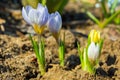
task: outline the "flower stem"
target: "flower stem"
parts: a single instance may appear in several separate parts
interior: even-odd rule
[[[39,63],[39,69],[41,73],[41,75],[44,75],[46,71],[45,68],[45,66],[44,66]]]
[[[60,66],[62,66],[63,68],[64,64],[65,52],[65,34],[64,32],[63,39],[62,41],[60,38],[59,43],[59,54]]]
[[[43,75],[44,75],[46,70],[45,69],[45,60],[44,47],[44,43],[40,34],[38,34],[38,42],[39,54],[38,62],[40,71],[42,76]]]
[[[64,48],[64,44],[60,39],[59,48],[59,53],[60,65],[63,66],[64,66],[64,61],[65,54],[64,50],[65,52]]]

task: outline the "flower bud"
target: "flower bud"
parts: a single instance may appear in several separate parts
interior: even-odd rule
[[[49,16],[49,19],[47,25],[50,31],[51,33],[52,31],[53,36],[57,39],[59,35],[59,32],[61,28],[62,24],[62,20],[60,14],[57,12],[53,13]]]

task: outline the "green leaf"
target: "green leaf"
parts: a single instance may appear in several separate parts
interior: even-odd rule
[[[43,75],[45,72],[45,61],[44,48],[44,41],[42,40],[40,40],[40,43],[38,43],[34,40],[33,40],[31,35],[29,35],[30,39],[34,49],[38,62],[40,71],[41,71],[41,75]]]
[[[44,5],[46,5],[46,0],[42,0],[42,5],[46,6]]]
[[[81,52],[79,43],[77,43],[79,56],[81,64],[82,64],[83,60],[83,53]]]
[[[95,23],[99,25],[100,23],[100,22],[91,12],[87,11],[86,13]]]
[[[111,16],[113,14],[117,5],[118,1],[119,0],[114,0],[114,1],[110,9]]]
[[[115,19],[115,17],[119,15],[120,14],[120,10],[119,10],[113,14],[108,18],[106,20],[105,19],[103,23],[100,24],[102,24],[101,28],[103,28],[109,23]]]
[[[95,74],[96,70],[95,71],[94,65],[92,65],[88,58],[88,51],[85,47],[84,49],[83,56],[83,62],[82,69],[92,74]]]
[[[41,58],[41,62],[44,66],[45,64],[45,56],[44,52],[45,54],[44,49],[44,42],[45,41],[41,40],[41,44],[40,47],[41,45],[40,49],[41,49],[39,53],[39,54]]]
[[[115,18],[114,19],[114,23],[118,25],[120,24],[120,16],[119,15]]]
[[[103,39],[101,39],[99,43],[100,47],[100,52],[99,52],[101,55],[101,51],[103,46]]]
[[[31,38],[33,37],[29,34],[30,39],[34,49],[37,59],[39,58],[39,50],[38,45],[36,41]]]
[[[68,0],[47,0],[47,3],[46,3],[50,13],[57,11],[60,11],[58,12],[62,13],[64,6],[67,4]]]
[[[106,18],[109,16],[109,13],[107,13],[106,2],[106,0],[101,0],[101,5],[103,12],[103,13]]]
[[[88,41],[87,48],[88,48],[91,42],[90,33],[88,36]]]

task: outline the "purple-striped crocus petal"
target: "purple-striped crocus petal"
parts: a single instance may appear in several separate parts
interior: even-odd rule
[[[47,24],[50,31],[53,32],[58,32],[61,28],[62,24],[62,20],[60,14],[57,12],[53,13],[50,15],[50,16]]]
[[[62,19],[59,13],[58,12],[54,13],[56,14],[55,20],[59,23],[57,25],[58,27],[59,25],[58,30],[60,30],[62,26]]]
[[[39,3],[38,2],[37,11],[40,11],[42,13],[43,12],[45,7],[43,5]]]
[[[28,5],[28,6],[25,7],[25,10],[28,16],[29,11],[34,8],[32,8],[32,7]]]
[[[38,19],[40,15],[38,11],[35,9],[31,9],[28,14],[28,16],[33,24],[38,24]]]
[[[43,10],[43,12],[39,12],[39,16],[38,21],[39,23],[38,24],[42,26],[45,25],[46,25],[46,24],[48,20],[49,15],[47,7],[45,6]]]
[[[32,23],[28,16],[28,15],[24,7],[22,9],[22,15],[24,19],[28,24],[32,25]],[[27,9],[27,11],[28,11],[28,10]]]

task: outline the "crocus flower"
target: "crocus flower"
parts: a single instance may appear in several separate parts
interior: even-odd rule
[[[34,29],[37,34],[41,34],[44,30],[45,27],[48,20],[49,15],[47,7],[42,5],[39,3],[36,9],[32,8],[31,6],[27,6],[22,8],[22,15],[24,19],[28,24],[32,25]]]
[[[90,45],[88,45],[88,57],[91,62],[92,59],[93,62],[97,60],[99,58],[100,54],[100,48],[101,44],[100,43],[101,39],[100,36],[100,32],[95,30],[91,30],[90,34],[89,35],[90,41]]]
[[[100,50],[99,52],[100,48],[99,45],[94,43],[93,41],[89,46],[88,49],[88,55],[89,59],[91,59],[93,61],[97,60],[99,56],[99,54]]]
[[[99,60],[100,55],[103,43],[103,41],[100,37],[100,32],[95,30],[91,30],[90,34],[89,34],[87,47],[83,49],[85,50],[81,51],[80,49],[80,45],[78,43],[78,52],[80,53],[80,57],[81,65],[83,70],[87,71],[92,74],[95,74],[96,70],[95,65],[97,65]]]
[[[56,39],[58,38],[60,29],[61,29],[62,24],[62,20],[60,14],[57,12],[53,13],[49,16],[49,19],[47,25],[50,31]]]

